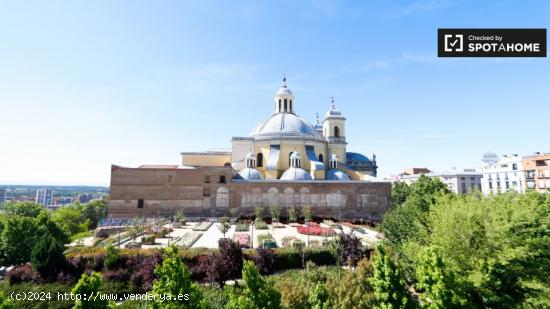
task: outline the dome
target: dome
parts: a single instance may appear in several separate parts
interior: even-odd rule
[[[493,164],[497,162],[498,160],[498,156],[496,153],[489,151],[483,155],[482,161],[488,164]]]
[[[281,180],[293,181],[294,180],[312,180],[312,179],[309,173],[304,170],[300,168],[291,167],[284,172],[280,179]]]
[[[237,176],[238,176],[237,179],[250,180],[261,180],[263,179],[260,172],[257,170],[253,168],[245,168],[239,172]]]
[[[257,126],[250,134],[252,137],[263,137],[274,138],[284,136],[295,137],[299,137],[322,138],[316,130],[314,126],[307,121],[296,115],[291,113],[276,113],[273,114]]]
[[[340,110],[335,107],[334,98],[331,98],[331,107],[329,110],[325,115],[327,117],[334,117],[343,118],[343,117]]]
[[[280,87],[280,89],[276,92],[276,96],[289,96],[294,97],[294,96],[290,89],[289,90],[286,86],[284,87]]]
[[[370,163],[371,161],[369,158],[359,153],[351,152],[346,152],[346,160],[348,164],[355,162],[360,163]]]
[[[340,170],[336,169],[331,169],[327,172],[326,176],[326,180],[345,181],[349,181],[350,179],[349,175],[345,173]]]

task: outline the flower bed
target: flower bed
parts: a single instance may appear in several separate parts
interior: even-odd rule
[[[247,248],[250,246],[250,235],[242,233],[235,233],[233,237],[233,241],[237,243],[242,247]]]
[[[272,227],[275,228],[283,228],[285,227],[284,224],[283,224],[279,222],[274,222],[276,223],[272,223]]]
[[[193,231],[206,231],[211,227],[213,223],[211,222],[201,222],[200,224],[193,228]]]
[[[198,233],[191,232],[184,234],[176,243],[177,246],[189,248],[202,236],[202,233]]]
[[[308,226],[303,226],[297,227],[297,229],[298,233],[306,235],[325,236],[331,236],[335,234],[333,229],[329,228],[325,228],[318,225],[319,224],[314,224],[310,223]]]

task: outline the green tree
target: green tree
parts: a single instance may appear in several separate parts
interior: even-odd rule
[[[418,264],[417,271],[417,277],[418,283],[417,287],[423,291],[420,297],[421,301],[420,305],[424,308],[443,308],[464,306],[467,302],[467,298],[462,297],[459,286],[455,280],[453,272],[446,268],[440,252],[437,247],[430,247],[422,255]]]
[[[255,214],[256,220],[263,220],[264,208],[260,207],[256,207],[255,210]]]
[[[391,196],[392,194],[392,203],[394,207],[396,207],[402,205],[407,199],[410,194],[411,190],[411,188],[407,183],[399,181],[394,183],[393,182]]]
[[[182,298],[180,301],[163,301],[158,300],[153,303],[153,308],[164,308],[168,309],[185,308],[199,308],[203,307],[203,300],[202,293],[198,286],[192,282],[190,273],[187,269],[182,260],[178,255],[177,247],[173,246],[169,246],[164,251],[162,265],[158,265],[155,270],[156,279],[153,284],[152,293],[162,295],[169,295],[173,298],[178,298],[180,294],[186,296],[187,300]]]
[[[226,217],[222,217],[220,220],[219,224],[218,222],[218,227],[221,233],[222,232],[223,234],[223,238],[225,238],[225,235],[229,230],[231,226],[231,225],[228,218]]]
[[[230,295],[230,299],[227,306],[228,309],[255,309],[259,308],[270,309],[280,308],[280,300],[281,296],[279,292],[266,282],[252,261],[245,261],[244,263],[242,275],[244,282],[244,289],[239,293],[234,292]]]
[[[292,223],[297,222],[297,212],[295,208],[293,207],[292,207],[288,209],[288,221]]]
[[[376,249],[376,252],[373,260],[374,268],[373,284],[374,288],[374,295],[379,307],[384,308],[406,308],[409,304],[405,284],[400,275],[397,265],[393,262],[383,246],[384,245],[379,244]]]
[[[278,222],[280,218],[280,214],[281,210],[280,207],[275,205],[270,207],[270,212],[272,220],[272,221],[277,222]]]
[[[48,234],[44,235],[46,236],[41,237],[33,247],[31,253],[31,263],[35,271],[39,272],[42,277],[49,279],[53,278],[63,269],[66,264],[63,245],[58,242],[55,238]]]
[[[308,222],[312,220],[313,213],[312,208],[310,205],[305,205],[307,206],[302,207],[301,211],[305,221]]]
[[[93,272],[89,275],[83,274],[71,292],[82,297],[81,299],[75,302],[74,309],[100,309],[109,308],[109,302],[106,300],[101,300],[98,294],[100,290],[102,285],[102,281],[101,274],[97,272]]]
[[[74,206],[74,205],[62,207],[55,211],[52,216],[53,221],[57,223],[68,235],[74,235],[78,233],[88,231],[91,221],[84,218],[81,206],[78,203],[78,206]]]
[[[4,212],[9,215],[14,215],[33,218],[38,216],[41,213],[46,211],[44,207],[38,204],[30,202],[9,202],[4,207]]]

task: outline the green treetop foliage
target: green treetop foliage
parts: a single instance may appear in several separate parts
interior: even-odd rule
[[[410,305],[404,281],[400,275],[398,267],[392,260],[383,245],[379,244],[376,249],[376,252],[373,260],[374,268],[373,284],[374,288],[374,293],[377,303],[380,308],[406,308]]]
[[[301,211],[305,221],[310,221],[312,220],[313,212],[312,207],[308,205],[307,205],[303,207],[302,207]]]
[[[270,213],[272,220],[278,222],[280,218],[280,214],[281,210],[279,206],[271,206],[270,209]]]
[[[80,296],[83,297],[75,302],[74,309],[102,309],[110,307],[108,300],[101,300],[98,295],[94,300],[94,296],[98,294],[100,290],[102,285],[102,281],[101,274],[97,272],[93,272],[89,275],[83,274],[71,292]],[[84,295],[86,295],[86,299],[84,299]]]
[[[393,182],[391,196],[392,194],[392,202],[394,207],[401,206],[406,200],[410,194],[411,190],[411,186],[404,182],[399,181],[394,183]]]
[[[228,232],[231,227],[231,225],[229,219],[226,217],[222,217],[224,218],[221,218],[218,224],[219,231],[223,233],[223,237],[225,238],[225,234]]]
[[[198,285],[192,282],[190,273],[179,256],[176,246],[169,246],[164,251],[162,264],[157,266],[155,270],[156,279],[153,284],[152,294],[158,294],[171,295],[172,298],[176,298],[187,293],[188,300],[183,299],[180,301],[166,301],[162,302],[159,300],[153,303],[153,308],[164,308],[168,309],[185,308],[199,308],[203,307],[203,297]]]
[[[37,217],[41,213],[46,211],[44,207],[38,204],[30,202],[11,202],[4,205],[4,211],[6,215],[14,215],[26,217]]]
[[[409,240],[423,238],[429,231],[427,220],[427,215],[430,205],[434,204],[439,196],[448,195],[449,193],[446,185],[437,178],[430,178],[422,174],[418,180],[410,186],[403,183],[395,183],[393,189],[397,190],[391,194],[394,199],[394,207],[384,215],[384,219],[381,228],[385,235],[393,245],[397,246]]]
[[[255,210],[255,216],[256,220],[261,220],[263,219],[264,209],[265,208],[260,207],[256,207]]]
[[[66,263],[64,252],[64,248],[62,244],[58,242],[55,238],[48,234],[46,234],[38,240],[38,242],[33,246],[31,254],[31,262],[33,269],[37,271],[44,278],[50,279],[55,277],[61,269],[62,270]]]
[[[297,221],[297,212],[295,208],[293,207],[292,207],[288,209],[288,218],[289,222],[293,222],[293,223]]]
[[[240,293],[234,292],[230,295],[230,299],[226,308],[231,309],[256,309],[260,308],[267,309],[273,309],[280,308],[280,300],[281,296],[279,292],[271,286],[267,284],[263,277],[260,274],[253,262],[249,261],[245,261],[244,263],[242,275],[244,282],[244,288]]]
[[[424,298],[431,298],[434,303],[448,302],[449,296],[455,304],[466,297],[469,306],[494,307],[548,307],[550,303],[550,216],[550,195],[533,192],[521,194],[511,192],[482,198],[476,194],[462,196],[452,195],[439,195],[423,216],[425,228],[419,223],[412,224],[410,220],[417,220],[418,212],[411,216],[408,207],[409,199],[402,206],[385,217],[383,226],[387,236],[392,241],[394,250],[410,283],[427,294]],[[449,277],[431,284],[429,279],[435,272]],[[432,252],[424,253],[428,248],[437,248],[437,253]],[[417,229],[415,234],[405,229]],[[391,237],[400,237],[397,242]],[[429,295],[434,293],[440,296]]]
[[[443,308],[464,306],[467,302],[466,298],[462,296],[461,287],[456,281],[453,272],[445,267],[441,254],[437,247],[430,247],[424,252],[420,258],[417,269],[417,276],[418,282],[417,287],[423,291],[420,297],[421,301],[422,308]]]
[[[11,209],[15,212],[0,216],[0,265],[7,266],[22,264],[30,261],[32,248],[40,238],[48,235],[56,239],[58,243],[65,244],[68,239],[67,235],[51,220],[49,212],[42,210],[35,213],[36,205],[29,203],[14,203],[18,204]],[[34,216],[23,216],[23,214],[28,215]]]

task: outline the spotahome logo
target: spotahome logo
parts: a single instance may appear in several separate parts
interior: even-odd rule
[[[547,38],[546,29],[438,29],[438,57],[546,57],[547,53]]]

